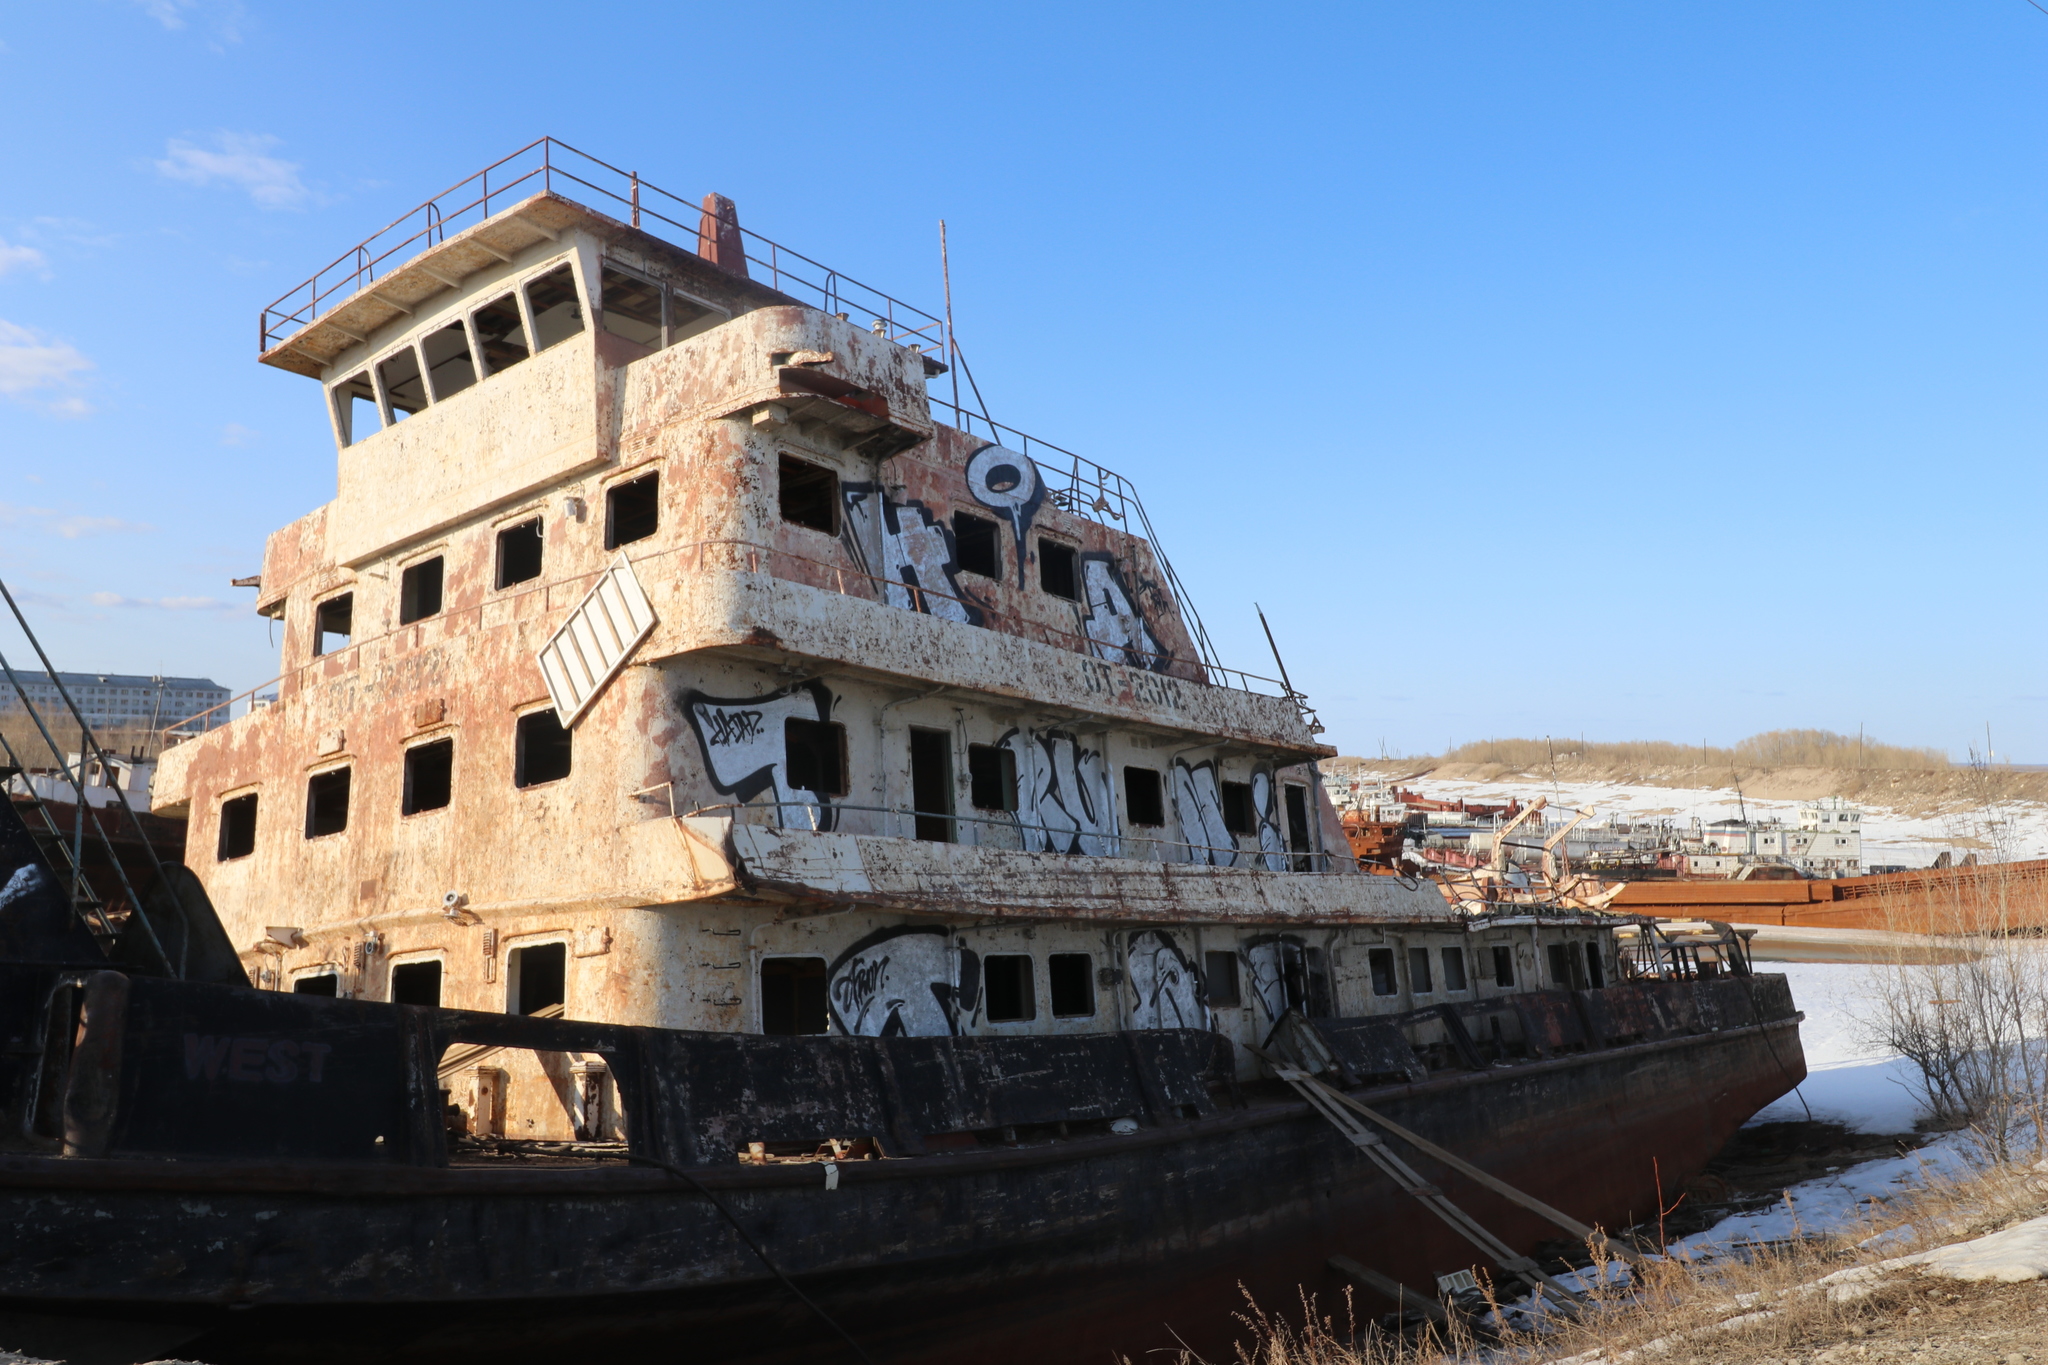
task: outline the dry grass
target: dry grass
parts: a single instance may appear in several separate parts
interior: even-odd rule
[[[1248,1336],[1229,1365],[1466,1365],[1513,1360],[1518,1365],[1579,1365],[1638,1359],[1720,1365],[1908,1359],[1925,1364],[2048,1359],[2048,1286],[2038,1281],[2015,1285],[1958,1283],[1899,1268],[1833,1293],[1818,1281],[1841,1271],[1987,1233],[2048,1211],[2048,1179],[2010,1163],[1963,1181],[1930,1180],[1927,1187],[1871,1207],[1866,1219],[1838,1235],[1806,1238],[1704,1263],[1668,1259],[1621,1283],[1595,1290],[1574,1317],[1551,1316],[1536,1330],[1487,1331],[1456,1321],[1450,1329],[1404,1334],[1353,1324],[1351,1304],[1338,1316],[1319,1316],[1310,1302],[1292,1319],[1249,1309],[1243,1316]],[[1182,1355],[1176,1365],[1226,1365]]]
[[[0,710],[0,737],[26,767],[47,768],[55,765],[48,746],[31,718],[18,709]],[[155,734],[144,727],[97,730],[94,737],[110,755],[125,756],[134,753],[153,753],[158,740]],[[78,751],[79,740],[76,728],[68,722],[62,725],[45,716],[53,734],[67,753]],[[0,765],[8,762],[5,749],[0,749]],[[5,687],[4,678],[0,678],[0,689]]]
[[[1727,769],[1804,768],[1942,771],[1952,766],[1942,750],[1888,745],[1867,737],[1839,734],[1825,730],[1779,730],[1756,735],[1728,748],[1657,741],[1587,742],[1571,739],[1491,739],[1463,744],[1441,757],[1444,762],[1497,764],[1526,771],[1545,771],[1553,760],[1649,771],[1677,768]]]

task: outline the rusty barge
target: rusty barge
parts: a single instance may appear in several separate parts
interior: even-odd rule
[[[690,205],[547,141],[462,184],[345,257],[264,315],[264,362],[319,381],[340,460],[337,498],[269,539],[255,609],[283,624],[277,700],[167,749],[153,787],[158,810],[188,817],[190,876],[136,898],[119,923],[83,914],[45,837],[0,811],[1,1339],[82,1362],[162,1355],[239,1362],[482,1361],[571,1349],[613,1360],[809,1361],[837,1349],[884,1361],[1110,1359],[1176,1344],[1227,1349],[1239,1283],[1274,1305],[1347,1287],[1333,1256],[1414,1288],[1474,1264],[1511,1273],[1554,1228],[1486,1183],[1412,1152],[1415,1167],[1494,1238],[1491,1259],[1325,1120],[1302,1085],[1345,1096],[1579,1220],[1628,1225],[1805,1071],[1785,980],[1752,973],[1735,935],[1709,953],[1617,916],[1453,907],[1428,883],[1363,870],[1317,778],[1318,728],[1297,693],[1220,666],[1129,485],[1109,471],[938,399],[930,383],[958,365],[943,323],[744,231],[729,200]]]

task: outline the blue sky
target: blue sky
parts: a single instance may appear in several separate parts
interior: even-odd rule
[[[334,455],[313,382],[254,364],[257,310],[372,230],[488,162],[547,132],[687,196],[730,194],[747,225],[913,301],[937,308],[936,220],[950,221],[959,334],[995,416],[1131,477],[1228,661],[1270,673],[1252,603],[1266,606],[1292,671],[1347,752],[1424,751],[1496,733],[1727,742],[1766,728],[1815,725],[1948,749],[2048,761],[2040,557],[2047,16],[2022,0],[1909,3],[832,6],[229,4],[208,0],[83,0],[0,10],[0,430],[0,563],[64,667],[208,674],[239,689],[276,672],[270,630],[228,578],[257,571],[264,535],[333,496]]]

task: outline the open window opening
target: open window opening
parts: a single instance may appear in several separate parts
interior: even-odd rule
[[[1443,986],[1445,992],[1462,992],[1468,990],[1468,984],[1464,951],[1461,947],[1445,947],[1440,950]]]
[[[1221,811],[1225,829],[1235,835],[1248,835],[1255,832],[1255,818],[1250,783],[1224,781],[1219,784]]]
[[[550,708],[520,716],[516,730],[515,787],[526,788],[567,778],[571,773],[572,753],[572,735],[561,725],[554,709]]]
[[[344,448],[380,430],[383,424],[369,372],[365,370],[339,382],[330,390],[341,444]]]
[[[778,1036],[824,1035],[828,1030],[826,961],[819,957],[767,957],[760,964],[761,1033]]]
[[[785,757],[785,775],[790,786],[821,796],[843,796],[847,792],[845,727],[839,723],[791,718],[784,723]]]
[[[1209,950],[1204,953],[1204,981],[1207,1002],[1212,1006],[1237,1006],[1241,1004],[1241,992],[1238,960],[1235,952],[1226,950]]]
[[[505,371],[529,356],[531,348],[516,295],[506,294],[477,310],[471,318],[486,374],[495,374]]]
[[[1048,956],[1048,993],[1052,1015],[1057,1018],[1092,1017],[1096,1012],[1093,959],[1089,953],[1053,953]]]
[[[409,815],[445,808],[451,803],[452,795],[453,738],[447,738],[413,746],[405,751],[402,814]]]
[[[611,486],[606,492],[606,549],[612,549],[653,536],[659,527],[658,474],[651,474]]]
[[[1373,948],[1368,951],[1368,962],[1372,993],[1376,996],[1393,996],[1399,993],[1394,950],[1388,948]]]
[[[1165,825],[1165,810],[1161,775],[1157,770],[1127,765],[1124,769],[1124,780],[1127,816],[1132,824],[1138,826],[1156,827]]]
[[[915,817],[915,839],[933,842],[953,842],[954,824],[952,819],[954,778],[950,752],[951,735],[947,731],[912,729],[910,733],[910,755],[912,800]]]
[[[727,319],[724,314],[684,295],[671,292],[667,295],[668,313],[668,344],[673,344],[711,329]]]
[[[533,321],[536,351],[543,350],[584,330],[582,307],[576,285],[572,266],[564,264],[528,282],[526,292]]]
[[[253,853],[256,841],[258,797],[255,792],[223,802],[220,809],[220,823],[217,850],[217,860],[226,861],[247,856]]]
[[[1586,985],[1584,961],[1569,943],[1553,943],[1546,947],[1552,985],[1559,988],[1584,989]]]
[[[339,976],[334,973],[328,972],[301,976],[295,979],[292,986],[293,993],[331,998],[339,998]]]
[[[971,802],[978,810],[1010,812],[1017,810],[1017,774],[1015,753],[1006,745],[969,745],[968,762]]]
[[[839,528],[839,481],[837,471],[785,454],[779,458],[779,480],[778,499],[781,518],[785,521],[830,535],[837,535]]]
[[[512,949],[507,956],[507,974],[509,990],[508,1014],[533,1015],[552,1007],[566,1007],[566,945],[562,943],[533,945]]]
[[[607,266],[600,273],[601,325],[604,331],[653,350],[661,348],[663,341],[662,290],[660,286]]]
[[[401,575],[400,610],[400,624],[408,624],[439,614],[443,605],[444,559],[439,555],[404,569]]]
[[[379,362],[376,367],[379,383],[382,388],[389,421],[396,422],[413,415],[429,405],[424,380],[414,347],[407,345]]]
[[[542,519],[535,518],[500,530],[496,538],[496,587],[502,589],[537,578],[541,575],[543,563]]]
[[[443,970],[441,962],[436,960],[394,964],[390,974],[390,1002],[396,1004],[416,1005],[438,1008],[441,1004]]]
[[[961,571],[999,580],[1003,577],[998,526],[992,519],[965,512],[956,512],[952,518],[955,546],[955,561]]]
[[[1289,850],[1294,854],[1292,861],[1293,871],[1308,872],[1312,870],[1312,848],[1308,809],[1308,793],[1306,787],[1287,783],[1284,788]]]
[[[1047,594],[1071,601],[1079,601],[1078,553],[1073,547],[1045,538],[1039,538],[1038,545],[1041,587]]]
[[[1410,948],[1408,952],[1410,984],[1411,991],[1418,995],[1433,993],[1435,989],[1429,951],[1425,948]]]
[[[348,647],[352,639],[352,593],[345,593],[318,603],[315,612],[313,655],[320,656]]]
[[[308,781],[305,832],[305,837],[314,838],[344,832],[348,823],[352,768],[345,766],[314,774]]]
[[[1595,942],[1587,942],[1584,946],[1587,984],[1592,988],[1597,989],[1604,987],[1604,973],[1599,944]]]
[[[422,338],[421,349],[424,356],[432,393],[436,401],[443,401],[475,384],[479,376],[472,356],[467,329],[461,320],[457,319]]]
[[[1504,989],[1513,989],[1516,983],[1512,948],[1505,945],[1494,945],[1491,949],[1494,983],[1498,987]]]
[[[988,1021],[995,1023],[1032,1021],[1036,1018],[1033,960],[1029,954],[991,954],[982,959],[983,991]]]

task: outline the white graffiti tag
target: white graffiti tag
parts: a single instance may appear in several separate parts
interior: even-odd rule
[[[1257,823],[1259,842],[1265,865],[1270,871],[1287,871],[1289,863],[1278,819],[1276,787],[1272,773],[1264,769],[1254,772],[1251,785],[1255,819]]]
[[[969,624],[980,623],[980,613],[964,601],[953,575],[956,566],[949,531],[934,523],[931,512],[919,502],[898,503],[888,500],[873,484],[842,484],[845,514],[842,538],[865,569],[875,549],[879,551],[879,570],[870,570],[883,580],[884,600],[892,606]]]
[[[1128,977],[1133,996],[1131,1023],[1133,1028],[1208,1028],[1208,1014],[1196,970],[1167,932],[1148,930],[1130,935],[1127,952]]]
[[[832,964],[828,972],[828,1003],[840,1032],[863,1036],[945,1036],[957,1032],[960,1018],[972,1012],[978,990],[978,960],[972,953],[954,948],[944,929],[899,927],[864,937]]]
[[[1169,662],[1131,599],[1113,565],[1107,558],[1089,557],[1084,560],[1084,592],[1088,613],[1083,623],[1095,656],[1107,661],[1147,669],[1161,669]]]
[[[1018,786],[1018,813],[1024,849],[1035,852],[1079,853],[1094,856],[1117,856],[1121,851],[1108,767],[1101,752],[1080,747],[1073,735],[1058,731],[1010,731],[1001,741],[1015,756]]]
[[[1236,866],[1238,859],[1236,842],[1223,817],[1213,762],[1192,766],[1176,759],[1172,775],[1175,809],[1189,861],[1221,866]]]
[[[822,684],[812,684],[754,699],[721,699],[690,692],[684,696],[684,710],[701,743],[714,787],[744,803],[767,791],[775,804],[774,823],[802,828],[831,828],[830,811],[818,794],[787,784],[785,722],[792,719],[823,720],[830,716],[831,697]]]

